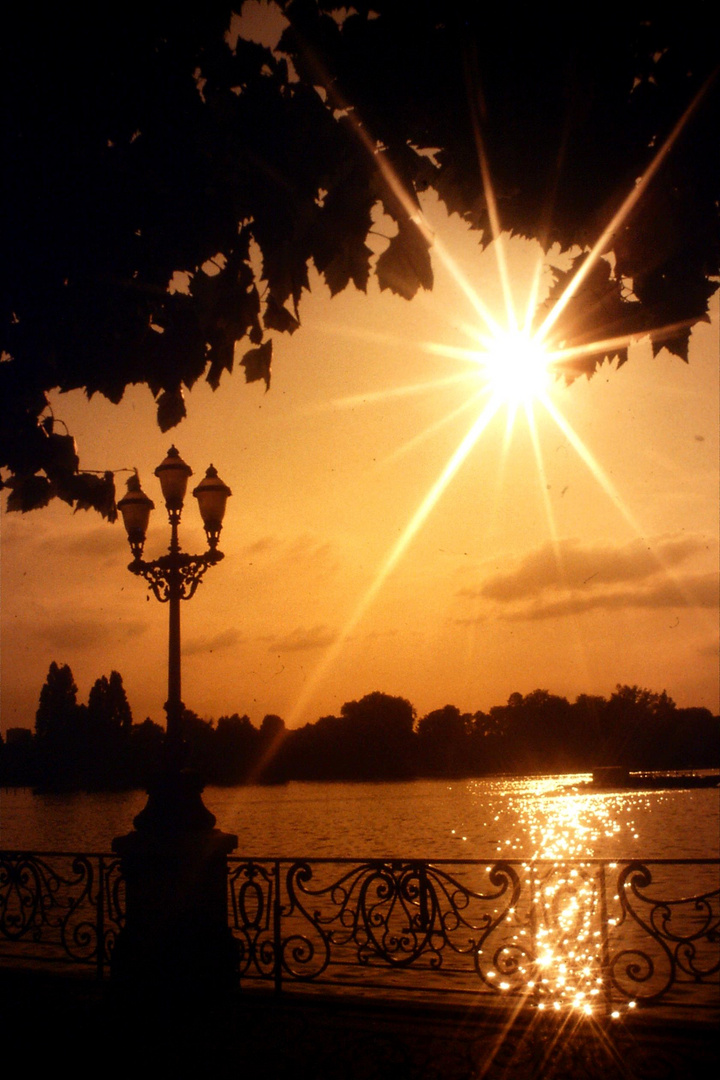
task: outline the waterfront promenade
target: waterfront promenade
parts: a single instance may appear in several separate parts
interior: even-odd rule
[[[42,1070],[72,1061],[110,1076],[159,1074],[157,1070],[187,1075],[189,1070],[222,1068],[240,1074],[299,1080],[370,1080],[374,1078],[458,1080],[524,1080],[583,1077],[589,1080],[649,1080],[653,1077],[675,1080],[716,1075],[719,1062],[715,1024],[689,1019],[659,1023],[650,1016],[637,1016],[611,1025],[576,1017],[541,1016],[536,1012],[497,1011],[482,1005],[453,1008],[352,998],[295,995],[278,1001],[267,995],[241,991],[218,1003],[115,1002],[106,984],[75,976],[0,969],[0,1013],[6,1048],[12,1040],[26,1063]]]

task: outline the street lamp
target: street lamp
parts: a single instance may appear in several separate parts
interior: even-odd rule
[[[219,477],[213,465],[209,467],[204,478],[194,489],[208,542],[208,550],[202,555],[185,554],[180,548],[178,532],[188,481],[193,472],[172,445],[165,459],[154,471],[159,479],[171,528],[171,540],[168,554],[152,561],[145,561],[142,557],[150,515],[155,503],[142,491],[137,474],[128,481],[126,494],[118,503],[134,558],[128,567],[131,572],[146,579],[153,594],[160,602],[169,604],[168,693],[165,709],[167,714],[167,745],[172,758],[179,760],[182,743],[182,718],[184,707],[181,694],[180,601],[191,599],[206,571],[225,557],[217,547],[230,489]]]
[[[215,829],[216,819],[202,801],[203,784],[199,775],[186,767],[182,723],[180,631],[180,601],[192,598],[206,571],[224,557],[217,547],[227,500],[231,493],[212,465],[194,490],[207,536],[208,550],[200,556],[183,553],[177,536],[189,477],[193,473],[173,445],[157,470],[171,528],[169,553],[149,562],[142,557],[153,501],[142,491],[137,474],[129,479],[125,496],[119,502],[133,557],[127,569],[146,580],[154,596],[169,607],[167,730],[164,767],[149,785],[147,806],[134,818],[134,831],[113,839],[111,849],[119,855],[126,892],[126,920],[113,945],[110,973],[117,988],[135,997],[160,990],[167,1000],[205,999],[209,994],[234,988],[238,978],[238,948],[227,923],[227,854],[237,847],[237,836]]]

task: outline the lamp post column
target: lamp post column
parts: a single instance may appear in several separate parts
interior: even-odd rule
[[[170,511],[171,536],[170,553],[170,565],[168,575],[169,613],[168,662],[168,696],[165,708],[167,719],[167,740],[169,755],[173,760],[179,760],[182,744],[182,717],[184,706],[182,701],[181,674],[181,653],[180,606],[182,595],[182,578],[179,565],[180,547],[178,537],[179,511]]]

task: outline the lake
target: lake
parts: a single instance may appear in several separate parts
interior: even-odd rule
[[[460,859],[523,859],[640,858],[695,859],[720,857],[720,792],[716,789],[633,791],[587,791],[580,786],[589,775],[459,780],[421,780],[393,783],[291,783],[281,786],[207,787],[203,800],[216,816],[219,829],[238,834],[237,855],[259,857],[318,857]],[[127,833],[147,797],[141,792],[58,795],[35,795],[24,789],[0,791],[0,848],[43,851],[109,851],[112,838]]]

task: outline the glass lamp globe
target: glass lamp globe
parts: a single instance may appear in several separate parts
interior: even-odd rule
[[[127,480],[127,492],[117,505],[122,515],[124,524],[133,553],[138,559],[142,553],[148,526],[150,513],[154,506],[153,501],[142,491],[138,475],[136,473]]]
[[[159,478],[166,506],[169,511],[182,509],[187,487],[188,478],[192,475],[192,469],[184,462],[174,444],[169,450],[166,459],[155,469],[155,475]]]
[[[193,494],[197,499],[200,512],[205,528],[209,544],[212,549],[216,547],[222,527],[226,506],[227,499],[232,493],[229,487],[220,479],[214,466],[210,465],[203,480],[193,489]]]

